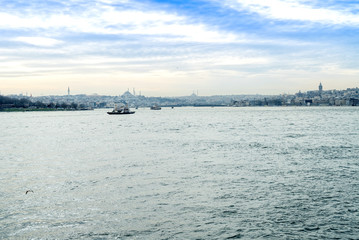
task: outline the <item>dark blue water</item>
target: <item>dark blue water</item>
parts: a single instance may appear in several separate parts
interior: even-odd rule
[[[126,116],[110,116],[103,110],[76,112],[50,112],[0,113],[0,239],[199,239],[359,239],[359,108],[340,107],[284,108],[179,108],[153,111],[139,108],[135,114]],[[34,191],[25,194],[30,189]]]

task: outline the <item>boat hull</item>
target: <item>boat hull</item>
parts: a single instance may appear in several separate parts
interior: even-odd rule
[[[121,115],[132,114],[136,113],[133,111],[131,112],[107,112],[107,114],[112,115]]]

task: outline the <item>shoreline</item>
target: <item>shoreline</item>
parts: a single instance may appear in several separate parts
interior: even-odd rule
[[[94,110],[92,109],[63,109],[45,108],[28,109],[26,108],[7,108],[3,109],[0,109],[0,112],[25,112],[44,111],[83,111]]]

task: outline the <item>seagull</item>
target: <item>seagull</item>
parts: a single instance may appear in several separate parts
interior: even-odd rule
[[[34,193],[34,191],[30,189],[31,190],[28,190],[24,193],[26,194],[30,192]]]

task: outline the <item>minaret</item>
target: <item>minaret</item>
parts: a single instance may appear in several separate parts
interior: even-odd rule
[[[68,85],[68,96],[70,96],[70,89]]]

